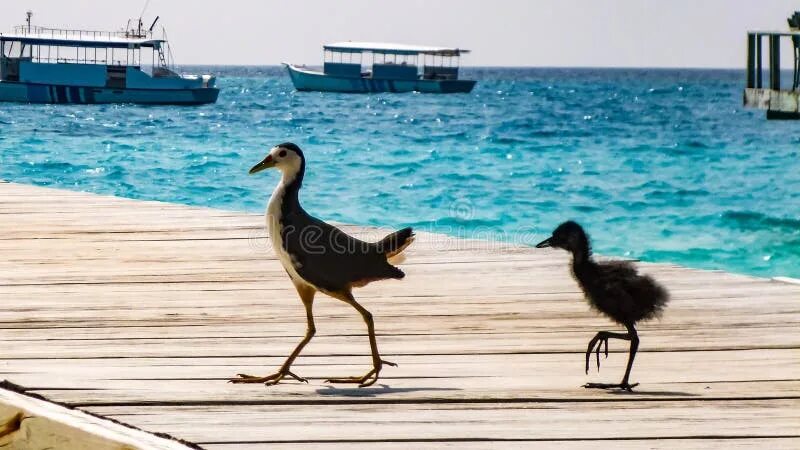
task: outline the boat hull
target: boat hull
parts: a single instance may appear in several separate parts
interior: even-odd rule
[[[286,65],[295,88],[299,91],[310,91],[356,93],[385,92],[411,92],[434,93],[470,93],[476,84],[476,80],[428,80],[422,79],[410,80],[377,79],[366,77],[339,77],[302,69],[291,65]]]
[[[0,102],[49,103],[93,104],[116,103],[187,105],[207,104],[216,102],[219,92],[218,88],[176,89],[153,89],[107,88],[16,82],[0,81]]]

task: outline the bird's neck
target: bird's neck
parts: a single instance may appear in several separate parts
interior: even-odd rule
[[[281,181],[284,191],[283,202],[286,204],[299,205],[299,191],[302,185],[303,177],[302,171],[294,174],[284,174]]]
[[[282,172],[282,177],[277,186],[274,192],[270,204],[277,203],[277,205],[283,217],[290,212],[300,209],[299,196],[299,191],[301,187],[304,176],[304,162],[298,169],[293,171],[289,170]]]
[[[582,236],[581,238],[575,247],[570,250],[573,256],[573,264],[574,268],[578,268],[592,263],[592,254],[588,239],[586,236]]]

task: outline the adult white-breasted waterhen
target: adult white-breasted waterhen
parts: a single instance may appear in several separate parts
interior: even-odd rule
[[[600,331],[590,340],[586,353],[586,374],[589,369],[591,353],[595,351],[598,371],[600,366],[600,351],[603,344],[605,356],[608,357],[608,340],[612,338],[631,341],[626,371],[620,384],[589,383],[583,386],[589,388],[618,388],[630,391],[639,383],[629,385],[629,377],[640,340],[634,325],[638,322],[659,316],[669,299],[668,292],[651,277],[639,274],[631,263],[619,261],[595,262],[592,257],[589,239],[581,226],[574,221],[567,221],[557,227],[551,237],[538,244],[537,248],[552,247],[564,249],[572,253],[572,272],[591,306],[627,329],[627,333]]]
[[[292,363],[316,332],[312,309],[315,292],[319,291],[351,305],[359,312],[366,323],[371,349],[373,368],[362,377],[332,378],[327,382],[358,383],[362,386],[369,386],[375,383],[384,364],[394,366],[395,364],[382,359],[378,351],[372,314],[354,299],[352,289],[378,280],[403,278],[405,274],[391,263],[402,259],[400,253],[415,239],[411,228],[406,228],[390,234],[380,241],[373,243],[365,242],[348,235],[339,229],[308,214],[300,205],[299,194],[305,171],[305,158],[300,148],[292,143],[283,143],[271,149],[265,159],[250,169],[250,175],[274,166],[282,172],[282,176],[269,201],[266,214],[267,226],[273,247],[279,259],[292,281],[305,307],[307,319],[307,330],[305,336],[276,373],[262,377],[240,374],[230,381],[234,383],[264,383],[269,386],[278,383],[287,375],[299,381],[307,381],[290,371]]]

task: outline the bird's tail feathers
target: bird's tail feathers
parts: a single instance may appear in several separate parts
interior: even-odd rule
[[[412,228],[408,227],[387,235],[384,239],[376,243],[377,248],[386,256],[387,260],[390,264],[400,264],[405,260],[405,256],[401,253],[414,241],[414,234]]]

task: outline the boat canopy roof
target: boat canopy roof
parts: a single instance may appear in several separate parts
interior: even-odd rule
[[[368,51],[378,53],[401,54],[411,55],[418,54],[424,54],[442,56],[459,56],[463,53],[468,53],[470,50],[447,47],[423,46],[390,43],[372,42],[354,42],[348,41],[326,44],[323,46],[324,50],[336,52],[356,53]]]
[[[25,34],[0,34],[0,40],[5,41],[15,41],[33,45],[41,45],[79,47],[100,48],[130,48],[149,47],[158,48],[166,41],[159,39],[137,38],[115,36],[104,33],[102,35],[92,36],[69,37],[49,36]]]
[[[780,31],[768,31],[754,30],[752,31],[748,31],[748,34],[763,36],[790,36],[794,37],[795,36],[800,36],[800,30]]]

